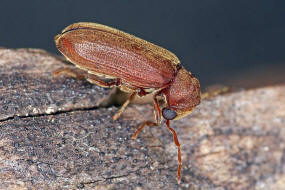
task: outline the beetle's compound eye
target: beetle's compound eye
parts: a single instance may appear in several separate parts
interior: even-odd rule
[[[177,114],[176,112],[172,110],[167,108],[163,108],[162,110],[162,114],[165,119],[167,120],[171,120],[176,119],[174,118],[178,115]]]

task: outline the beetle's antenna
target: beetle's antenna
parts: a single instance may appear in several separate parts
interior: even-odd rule
[[[178,164],[177,175],[177,179],[178,183],[180,183],[181,177],[181,172],[182,162],[181,155],[180,142],[179,144],[178,138],[176,134],[175,130],[170,127],[170,120],[166,120],[166,124],[169,130],[172,134],[173,136],[173,140],[177,148],[178,160],[178,162],[179,166]]]

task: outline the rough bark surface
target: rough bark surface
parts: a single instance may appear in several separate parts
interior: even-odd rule
[[[70,66],[41,50],[25,49],[18,50],[0,49],[0,184],[0,189],[145,189],[276,189],[285,189],[285,86],[277,86],[237,92],[219,96],[202,102],[192,114],[185,118],[170,123],[176,131],[182,146],[182,157],[183,163],[181,184],[177,185],[176,178],[177,160],[176,149],[171,135],[164,124],[158,127],[146,128],[135,141],[130,138],[140,122],[153,117],[153,109],[151,105],[130,105],[119,121],[112,121],[111,116],[119,109],[112,107],[107,109],[97,107],[99,100],[107,94],[107,90],[94,85],[67,77],[53,78],[52,74],[57,68]]]

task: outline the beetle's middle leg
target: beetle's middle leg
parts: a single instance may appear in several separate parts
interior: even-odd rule
[[[117,113],[113,116],[113,120],[117,120],[123,112],[128,105],[135,97],[137,93],[138,92],[133,92],[129,98],[127,99],[129,100],[126,100]]]

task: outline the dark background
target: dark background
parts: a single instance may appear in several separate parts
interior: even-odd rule
[[[277,82],[283,81],[285,73],[284,65],[285,59],[284,47],[285,41],[285,0],[198,0],[183,0],[178,1],[172,0],[103,0],[99,1],[93,0],[17,0],[0,0],[0,46],[12,48],[41,48],[53,53],[58,53],[53,41],[53,37],[69,24],[81,21],[96,22],[114,27],[137,36],[166,48],[175,53],[180,59],[184,66],[200,79],[203,86],[217,83],[231,85],[237,84],[236,80],[241,81],[241,85],[247,86],[250,82],[255,81],[255,87],[257,82],[271,81],[276,82],[275,78],[278,78]]]

